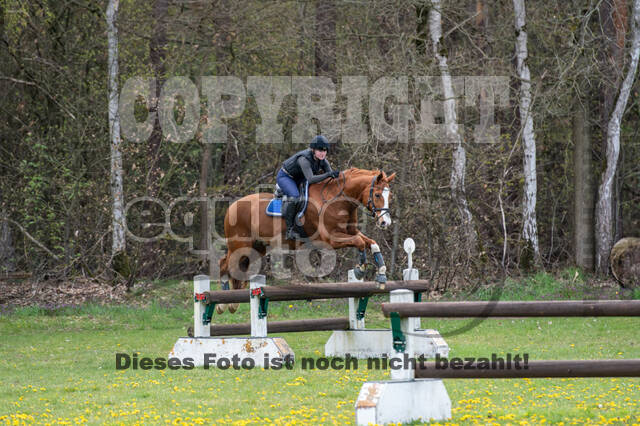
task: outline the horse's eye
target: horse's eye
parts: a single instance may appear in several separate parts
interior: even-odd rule
[[[380,198],[382,196],[379,194],[375,194],[376,199],[377,198]]]

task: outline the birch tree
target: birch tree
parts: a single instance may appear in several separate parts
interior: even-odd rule
[[[598,201],[596,205],[596,271],[602,274],[607,274],[609,267],[609,256],[613,243],[613,198],[612,194],[614,181],[616,175],[618,160],[620,152],[620,131],[621,123],[636,74],[640,55],[640,0],[633,0],[631,22],[632,42],[630,52],[630,63],[620,89],[619,95],[607,126],[606,145],[606,169],[602,176],[598,194]]]
[[[118,106],[118,51],[117,16],[119,0],[109,0],[106,14],[108,41],[108,64],[109,96],[108,113],[111,148],[111,176],[110,183],[113,200],[112,213],[112,258],[124,250],[126,246],[125,233],[125,223],[122,168],[122,154],[120,148],[121,141],[120,134],[120,126]]]
[[[455,144],[450,182],[452,197],[460,214],[467,239],[467,250],[475,251],[477,240],[477,235],[474,227],[472,214],[469,209],[465,191],[466,157],[466,153],[457,123],[456,102],[452,81],[447,62],[447,57],[441,45],[442,34],[441,11],[441,0],[431,0],[431,7],[429,13],[429,30],[432,43],[432,50],[438,64],[441,77],[444,99],[444,116],[447,139]]]
[[[539,261],[539,250],[536,211],[537,179],[536,174],[536,146],[531,108],[531,80],[530,71],[526,62],[528,57],[527,40],[527,33],[525,29],[526,15],[524,0],[513,0],[515,20],[516,42],[515,48],[516,54],[516,70],[520,85],[519,110],[522,129],[524,188],[523,207],[523,224],[522,237],[533,252],[535,259]]]

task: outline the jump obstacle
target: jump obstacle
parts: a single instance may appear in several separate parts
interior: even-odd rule
[[[349,283],[318,284],[301,286],[274,287],[266,286],[264,276],[253,276],[250,290],[211,291],[208,276],[197,276],[194,280],[194,325],[191,337],[178,339],[170,357],[190,357],[197,361],[206,353],[217,353],[217,357],[248,356],[260,362],[265,353],[294,360],[294,353],[282,338],[267,336],[267,332],[285,332],[335,330],[325,347],[325,356],[337,356],[358,353],[363,357],[386,356],[390,358],[433,358],[437,352],[441,357],[448,357],[449,348],[437,331],[420,329],[420,317],[476,318],[507,317],[553,317],[640,316],[640,301],[448,302],[420,302],[417,293],[426,290],[427,281],[418,280],[418,271],[411,268],[411,254],[415,247],[411,239],[406,239],[405,245],[410,267],[404,270],[403,277],[405,281],[389,282],[381,289],[377,283],[356,281],[353,271],[349,271]],[[451,401],[441,379],[488,378],[607,377],[640,377],[640,359],[623,360],[570,360],[528,361],[528,369],[438,369],[434,362],[417,362],[415,368],[390,369],[391,381],[365,382],[355,403],[356,425],[408,422],[419,420],[446,420],[451,418]],[[349,317],[267,322],[268,300],[311,300],[349,297]],[[372,330],[364,328],[364,315],[369,295],[390,292],[390,303],[382,304],[382,311],[391,321],[391,330]],[[210,321],[216,303],[248,303],[251,308],[251,323],[212,325]],[[363,348],[362,341],[377,340],[376,344]],[[221,337],[251,332],[251,337]]]
[[[433,361],[417,362],[415,367],[402,370],[391,370],[391,381],[365,383],[362,387],[355,405],[357,425],[372,423],[407,422],[423,419],[445,420],[451,418],[451,403],[441,379],[485,378],[489,379],[512,378],[591,377],[640,377],[640,359],[610,360],[560,360],[528,361],[527,368],[487,369],[440,368]],[[413,332],[415,321],[423,317],[452,318],[531,317],[551,317],[640,316],[640,301],[534,301],[530,302],[510,301],[468,302],[412,302],[411,295],[402,290],[395,290],[390,294],[391,302],[382,304],[382,312],[391,319],[395,357],[402,357],[405,353],[410,357],[416,357],[414,350],[417,337]]]
[[[268,336],[272,333],[320,331],[330,330],[334,331],[325,345],[325,356],[334,357],[377,358],[388,356],[393,352],[391,329],[366,329],[364,319],[369,297],[375,294],[387,294],[398,289],[404,289],[410,292],[413,301],[419,301],[421,292],[429,290],[429,280],[419,280],[418,271],[412,267],[410,259],[408,268],[403,271],[403,281],[389,281],[382,285],[376,282],[364,282],[355,278],[354,270],[348,271],[348,282],[278,286],[267,286],[263,275],[251,276],[249,289],[211,291],[209,277],[202,275],[194,277],[194,326],[188,330],[188,337],[179,338],[169,356],[181,358],[192,358],[196,366],[204,365],[204,354],[215,354],[217,359],[237,356],[241,359],[251,358],[257,367],[262,365],[265,356],[285,359],[290,363],[295,362],[295,354],[283,338]],[[348,317],[276,321],[267,321],[269,301],[320,300],[320,299],[348,298]],[[418,319],[414,326],[415,333],[423,338],[417,340],[415,352],[430,359],[437,354],[444,357],[448,355],[448,346],[435,330],[422,330]],[[210,324],[216,305],[222,303],[250,303],[250,322],[238,324]],[[248,333],[251,337],[238,337]]]

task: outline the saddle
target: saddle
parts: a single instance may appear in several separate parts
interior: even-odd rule
[[[286,196],[282,190],[276,182],[274,193],[274,198],[268,203],[266,210],[266,215],[276,217],[282,217],[282,203]],[[306,181],[299,185],[299,191],[302,195],[299,200],[299,202],[302,202],[302,207],[299,211],[297,215],[298,219],[299,218],[303,217],[307,207],[308,203],[308,189],[309,185]]]

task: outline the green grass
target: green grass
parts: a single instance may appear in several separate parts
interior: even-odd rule
[[[358,370],[301,370],[299,363],[291,370],[272,371],[252,370],[115,370],[115,353],[138,353],[140,357],[166,357],[172,346],[191,321],[190,283],[161,283],[153,289],[138,292],[130,302],[137,305],[107,307],[94,305],[50,311],[33,308],[20,309],[7,316],[0,316],[0,422],[51,423],[210,423],[263,424],[269,422],[315,424],[346,424],[354,420],[353,404],[363,381],[388,378],[387,371],[369,370],[361,359]],[[627,424],[640,422],[640,379],[616,379],[444,380],[453,404],[453,423],[472,424],[609,423]],[[422,320],[423,327],[439,329],[451,347],[451,356],[487,357],[493,354],[528,353],[531,360],[554,359],[640,358],[639,318],[538,318],[534,319],[491,319],[475,323],[470,320]],[[333,300],[324,302],[270,302],[270,320],[339,316],[346,315],[346,301]],[[571,280],[560,277],[557,281],[539,274],[522,281],[505,283],[503,296],[528,298],[565,292]],[[282,334],[298,357],[322,357],[324,344],[331,332]],[[385,298],[374,297],[366,315],[370,327],[387,327],[377,305]],[[248,305],[241,305],[237,314],[214,317],[220,322],[245,322],[248,318]]]
[[[469,291],[465,290],[445,293],[445,299],[458,300],[545,300],[568,299],[580,300],[587,299],[640,299],[640,289],[631,290],[623,289],[613,283],[605,285],[600,284],[591,277],[579,269],[575,268],[568,268],[555,274],[540,272],[530,276],[521,278],[514,278],[508,277],[502,281],[492,282]]]

